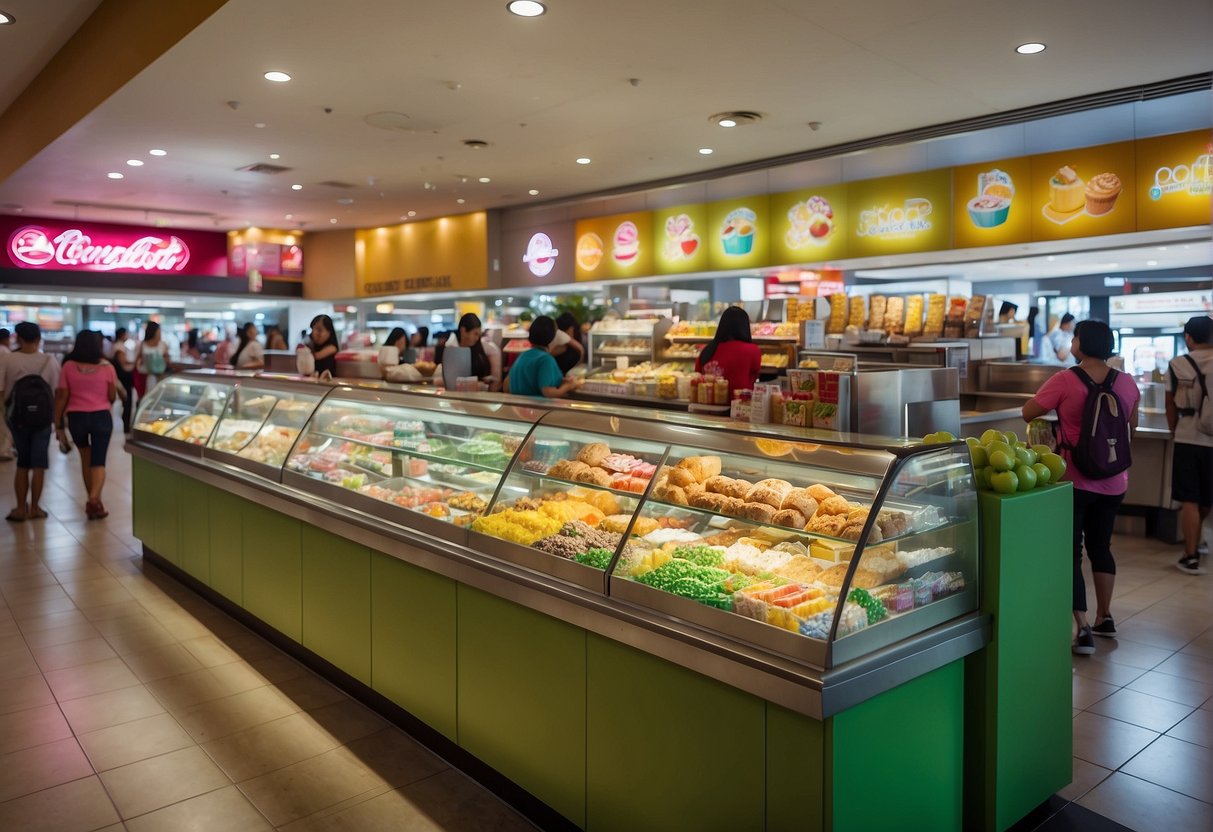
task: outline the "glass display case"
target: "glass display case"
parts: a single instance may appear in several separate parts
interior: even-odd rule
[[[238,377],[217,375],[202,377],[190,375],[174,375],[161,380],[144,398],[138,409],[133,429],[142,441],[194,456],[201,456],[203,446],[207,443]]]
[[[328,391],[328,387],[309,389],[301,383],[283,385],[260,379],[242,380],[231,392],[203,455],[244,469],[264,472],[266,468],[281,469],[304,426],[319,402]]]

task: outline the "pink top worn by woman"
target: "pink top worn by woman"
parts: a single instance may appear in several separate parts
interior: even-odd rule
[[[1073,482],[1075,488],[1101,494],[1113,495],[1126,493],[1128,483],[1128,470],[1106,479],[1094,480],[1083,475],[1073,463],[1068,448],[1076,445],[1080,434],[1088,390],[1083,381],[1071,369],[1055,373],[1035,394],[1035,401],[1048,410],[1057,410],[1061,444],[1059,452],[1067,462],[1067,470],[1062,480]],[[1132,377],[1123,372],[1118,374],[1113,384],[1113,391],[1120,399],[1124,407],[1123,416],[1128,421],[1141,395]]]
[[[110,363],[103,361],[96,365],[81,365],[74,361],[66,361],[59,376],[58,388],[67,390],[69,394],[66,412],[93,412],[110,410],[111,404],[108,393],[109,385],[117,385],[117,378],[114,368]]]
[[[719,364],[721,374],[729,381],[731,391],[752,389],[761,369],[761,350],[756,344],[739,341],[728,341],[719,344],[709,364]],[[701,356],[696,362],[696,371],[701,372],[705,371]]]

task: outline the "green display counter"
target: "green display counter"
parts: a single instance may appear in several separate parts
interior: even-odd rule
[[[134,449],[134,534],[144,542],[146,557],[258,628],[365,700],[389,702],[425,728],[423,740],[452,759],[473,759],[521,790],[508,795],[542,825],[602,830],[957,830],[980,827],[1004,828],[1006,818],[1031,808],[1069,781],[1069,703],[1055,702],[1053,686],[1069,685],[1069,669],[1057,667],[1050,640],[1069,604],[1052,596],[1068,583],[1069,568],[1051,569],[1058,547],[1033,549],[1032,541],[1069,540],[1069,491],[1058,489],[983,501],[985,607],[996,616],[996,642],[978,655],[953,660],[820,721],[626,643],[625,628],[583,627],[450,575],[405,561],[393,547],[304,505],[292,506],[267,493],[264,499],[191,461],[159,459],[158,450]],[[1017,542],[1013,529],[1029,527],[1033,534]]]

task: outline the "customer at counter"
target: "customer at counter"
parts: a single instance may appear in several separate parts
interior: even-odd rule
[[[310,340],[305,346],[312,352],[315,365],[315,373],[319,375],[327,371],[332,376],[336,376],[336,355],[340,348],[332,319],[327,315],[317,315],[311,322]]]
[[[1201,539],[1203,523],[1208,519],[1213,502],[1213,434],[1201,429],[1202,409],[1213,409],[1210,393],[1213,388],[1213,319],[1205,314],[1189,318],[1182,333],[1189,353],[1174,358],[1169,365],[1165,404],[1167,421],[1175,440],[1172,473],[1172,498],[1181,503],[1181,524],[1184,540],[1184,552],[1176,566],[1182,571],[1195,576],[1208,573],[1200,559],[1208,554],[1207,545]]]
[[[247,322],[241,328],[239,334],[239,344],[232,358],[232,362],[236,369],[245,370],[263,369],[265,365],[263,348],[257,338],[257,329],[255,323]]]
[[[697,356],[695,368],[697,372],[703,373],[709,364],[715,364],[719,368],[718,373],[729,381],[730,391],[753,389],[761,369],[761,350],[752,341],[750,319],[744,308],[732,306],[722,312],[713,338]]]
[[[389,333],[382,346],[397,348],[399,359],[399,363],[404,363],[405,353],[409,346],[409,339],[405,330],[401,327],[394,327]]]
[[[482,341],[483,330],[482,322],[475,313],[466,313],[460,318],[457,328],[449,334],[446,340],[438,344],[435,354],[435,363],[441,366],[444,350],[449,347],[465,347],[471,350],[471,373],[481,381],[489,385],[489,391],[495,392],[501,389],[502,358],[500,350],[495,343]],[[441,379],[441,374],[435,371],[436,375]]]
[[[283,351],[288,350],[288,345],[285,337],[277,325],[272,325],[265,330],[266,350]]]
[[[557,333],[556,340],[550,349],[562,373],[566,374],[585,359],[585,350],[581,338],[580,327],[574,315],[566,311],[556,318]]]
[[[1063,479],[1073,484],[1073,616],[1078,630],[1072,651],[1081,656],[1095,653],[1094,635],[1115,638],[1117,634],[1110,609],[1116,570],[1111,544],[1115,516],[1127,490],[1128,470],[1100,479],[1086,476],[1073,461],[1082,431],[1091,427],[1084,424],[1088,395],[1097,395],[1088,385],[1102,385],[1110,379],[1110,391],[1118,400],[1118,413],[1126,417],[1129,431],[1136,430],[1140,394],[1132,377],[1108,366],[1107,361],[1114,352],[1114,336],[1108,324],[1088,319],[1077,325],[1071,345],[1072,352],[1079,362],[1078,366],[1052,376],[1023,408],[1022,417],[1027,423],[1055,410],[1057,414],[1057,436],[1059,451],[1068,464]],[[1097,605],[1094,626],[1088,622],[1086,591],[1082,568],[1083,541],[1091,561]]]
[[[429,336],[429,328],[424,326],[419,326],[410,339],[410,346],[417,348],[428,346]]]
[[[557,331],[555,322],[549,316],[538,316],[531,324],[529,331],[529,340],[532,346],[515,360],[506,379],[504,388],[506,393],[553,398],[560,398],[579,388],[583,382],[579,379],[565,379],[548,348],[553,341]]]
[[[1062,317],[1059,323],[1046,334],[1044,342],[1043,355],[1045,362],[1050,364],[1073,365],[1073,360],[1071,347],[1075,325],[1075,316],[1067,312]]]

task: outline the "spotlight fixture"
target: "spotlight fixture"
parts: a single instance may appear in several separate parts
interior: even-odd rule
[[[331,223],[329,224],[335,224],[338,222],[337,218],[330,218],[329,222]]]
[[[411,210],[407,212],[407,216],[411,218],[415,217],[416,215],[416,211],[412,210]]]
[[[281,158],[279,153],[272,153],[268,155],[271,160],[277,160]]]
[[[126,162],[127,165],[133,167],[139,167],[144,165],[144,162],[142,160],[134,159],[128,159]]]
[[[546,13],[546,6],[542,3],[535,0],[512,0],[506,4],[508,12],[523,17],[537,17]]]
[[[531,189],[527,192],[532,196],[536,196],[540,194],[539,190],[535,189]]]
[[[478,181],[482,184],[487,184],[491,182],[491,177],[479,177]]]
[[[736,126],[737,124],[736,120],[729,118],[725,118],[718,121],[718,126],[725,128],[731,128]]]
[[[1037,54],[1046,50],[1046,44],[1038,42],[1028,42],[1020,45],[1016,47],[1015,51],[1020,54],[1026,55]]]
[[[12,14],[5,12],[0,11],[0,25],[10,25],[15,23],[15,19]]]
[[[699,148],[698,153],[705,156],[710,155],[714,152],[712,148],[708,148]]]
[[[117,172],[110,172],[106,174],[108,179],[115,180],[119,180],[124,179],[124,174]]]
[[[591,164],[592,160],[588,157],[580,157],[575,160],[577,164],[582,165],[587,165]]]
[[[277,83],[283,83],[291,81],[291,76],[285,72],[279,71],[267,71],[263,76],[266,80]]]
[[[153,148],[148,151],[149,155],[157,157],[163,157],[167,155],[167,151],[157,148]]]
[[[303,185],[301,184],[296,183],[291,185],[291,189],[295,191],[299,191],[303,189]]]
[[[461,205],[465,204],[466,200],[463,198],[457,198],[456,202]]]

